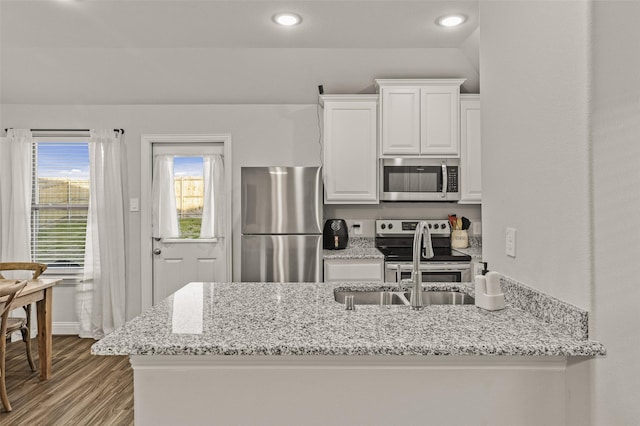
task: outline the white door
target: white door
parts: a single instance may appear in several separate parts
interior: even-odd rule
[[[157,192],[164,195],[152,195],[153,215],[164,215],[163,224],[168,214],[175,224],[171,231],[159,231],[155,219],[153,225],[153,304],[156,304],[189,282],[228,281],[227,272],[227,263],[224,236],[201,235],[203,215],[207,216],[205,201],[211,199],[205,197],[209,173],[205,172],[205,162],[214,156],[223,154],[223,146],[215,144],[153,144],[152,150],[153,160],[153,194]],[[225,214],[226,205],[214,205],[213,214]],[[175,204],[162,204],[158,199],[165,196],[175,199]],[[168,167],[158,165],[158,156],[168,160]],[[214,167],[222,167],[220,162]],[[158,178],[163,173],[164,178]],[[226,203],[226,197],[221,197]]]

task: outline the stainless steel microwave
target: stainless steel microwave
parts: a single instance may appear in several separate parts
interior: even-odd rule
[[[381,160],[380,171],[380,180],[381,184],[380,197],[381,201],[456,201],[460,199],[459,186],[459,159],[451,158],[386,158]]]

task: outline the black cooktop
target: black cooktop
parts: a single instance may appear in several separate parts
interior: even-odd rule
[[[413,257],[413,238],[384,238],[378,237],[376,240],[376,248],[382,252],[386,261],[412,261]],[[434,257],[427,259],[421,256],[421,262],[471,262],[471,256],[459,252],[451,249],[449,238],[432,238],[433,245]]]
[[[467,262],[471,261],[471,256],[458,252],[450,248],[434,248],[434,258],[427,259],[421,256],[421,262]],[[384,248],[378,247],[385,257],[385,261],[412,261],[413,257],[412,248]]]

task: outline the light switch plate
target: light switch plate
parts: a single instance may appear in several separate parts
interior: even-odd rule
[[[139,198],[130,198],[130,212],[139,212]]]
[[[506,238],[505,245],[506,243],[506,248],[505,250],[507,255],[515,258],[516,256],[516,229],[514,228],[507,228],[506,231]]]

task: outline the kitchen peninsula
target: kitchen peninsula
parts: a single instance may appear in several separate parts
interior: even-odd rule
[[[540,315],[517,307],[524,290],[508,287],[507,309],[490,313],[471,305],[425,307],[423,311],[411,311],[405,306],[360,306],[350,312],[334,300],[335,288],[363,291],[385,287],[379,283],[191,283],[98,342],[91,348],[95,355],[130,355],[134,373],[135,422],[140,425],[153,424],[370,424],[414,423],[427,419],[434,424],[504,423],[509,424],[564,424],[570,396],[566,391],[566,363],[607,353],[601,344],[587,339],[585,312],[570,312],[576,308],[551,298],[535,306],[549,311]],[[455,290],[472,294],[472,284],[429,284],[429,290]],[[537,317],[552,317],[547,322]]]

